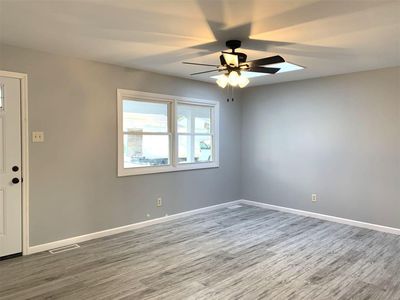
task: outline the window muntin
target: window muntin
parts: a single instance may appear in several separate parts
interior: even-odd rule
[[[219,103],[214,101],[185,98],[118,89],[118,176],[123,176],[154,173],[217,167],[219,166],[218,143],[218,125]]]

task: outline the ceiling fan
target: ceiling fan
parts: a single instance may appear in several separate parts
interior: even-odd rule
[[[276,74],[281,68],[269,67],[264,67],[267,65],[281,63],[286,61],[282,57],[278,55],[254,60],[248,61],[246,53],[236,52],[236,49],[241,47],[241,41],[237,40],[227,40],[226,45],[232,52],[221,51],[220,60],[220,65],[216,65],[190,62],[182,62],[185,64],[214,67],[214,69],[190,74],[191,75],[198,75],[206,73],[219,72],[224,72],[224,75],[219,77],[216,82],[220,87],[225,88],[228,84],[231,86],[238,86],[243,89],[249,83],[249,79],[241,74],[242,71],[270,74]]]

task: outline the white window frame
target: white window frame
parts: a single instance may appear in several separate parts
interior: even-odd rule
[[[174,96],[122,89],[117,89],[117,102],[118,152],[118,177],[136,175],[170,172],[189,170],[212,168],[219,168],[219,102],[217,101]],[[169,117],[168,122],[169,128],[168,130],[170,138],[170,164],[163,166],[149,166],[129,168],[124,168],[124,149],[123,112],[122,100],[133,100],[151,102],[164,102],[169,103]],[[177,120],[176,112],[178,104],[197,105],[211,107],[211,130],[210,134],[212,138],[212,153],[213,161],[209,162],[178,163],[178,143]]]

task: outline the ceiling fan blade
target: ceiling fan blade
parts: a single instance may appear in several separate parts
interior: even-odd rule
[[[207,64],[199,63],[185,62],[181,62],[184,64],[194,65],[205,66],[216,67],[220,67],[217,65]]]
[[[277,73],[280,69],[281,68],[275,68],[263,67],[253,66],[255,67],[251,67],[248,69],[244,71],[247,71],[261,73],[273,74]]]
[[[258,59],[247,62],[245,63],[248,64],[251,66],[260,66],[285,62],[285,61],[282,56],[277,55],[275,56]]]
[[[238,56],[234,54],[223,52],[222,53],[222,54],[228,66],[236,67],[240,65],[239,64]]]
[[[223,55],[220,55],[219,59],[220,57],[220,62],[221,66],[225,66],[227,64]]]
[[[215,72],[220,70],[216,69],[215,70],[211,70],[199,72],[193,73],[189,75],[197,75],[201,74]]]

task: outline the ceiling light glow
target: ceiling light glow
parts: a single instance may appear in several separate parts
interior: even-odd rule
[[[229,84],[234,87],[238,85],[240,78],[239,73],[235,71],[231,71],[229,74],[228,79]]]
[[[211,77],[217,79],[216,82],[219,87],[224,88],[229,84],[229,85],[234,87],[236,86],[240,86],[238,87],[243,88],[248,85],[250,81],[246,75],[244,73],[246,72],[241,72],[240,75],[237,71],[232,71],[228,74],[226,74],[214,76]],[[252,73],[247,73],[250,74]]]
[[[238,71],[231,71],[227,76],[226,74],[220,75],[215,75],[210,77],[216,79],[216,83],[222,88],[224,88],[228,85],[234,87],[238,86],[242,88],[246,87],[250,82],[249,78],[259,77],[263,76],[270,75],[270,74],[245,71],[240,71],[240,75]],[[266,65],[266,67],[279,68],[280,70],[276,73],[282,73],[300,70],[304,69],[304,67],[294,64],[287,62],[278,63],[274,64]]]
[[[221,88],[225,88],[227,85],[229,80],[227,75],[220,75],[217,80],[216,82]]]
[[[249,79],[246,77],[242,75],[241,75],[239,79],[239,83],[238,83],[240,88],[242,88],[246,87],[249,83]]]

